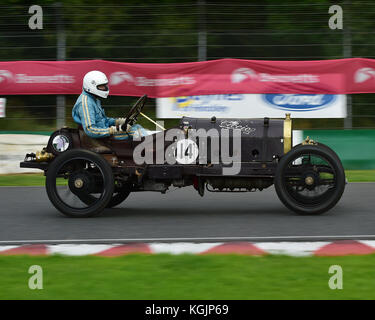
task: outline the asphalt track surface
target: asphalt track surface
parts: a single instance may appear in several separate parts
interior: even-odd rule
[[[192,242],[229,241],[264,241],[358,239],[375,239],[375,183],[352,183],[347,185],[343,197],[335,208],[322,215],[316,216],[299,216],[285,208],[279,200],[273,187],[261,192],[249,193],[208,193],[202,199],[193,188],[185,188],[169,191],[165,195],[155,192],[144,192],[134,193],[119,207],[105,210],[103,215],[95,218],[76,219],[65,217],[56,210],[48,200],[44,187],[0,187],[0,244],[39,243],[117,243],[137,241],[150,242],[175,241]]]

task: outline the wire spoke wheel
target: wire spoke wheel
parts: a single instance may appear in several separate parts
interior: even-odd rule
[[[110,165],[100,156],[92,152],[85,150],[70,150],[58,157],[53,163],[47,173],[46,184],[47,193],[54,206],[65,215],[76,217],[87,217],[99,214],[107,205],[112,197],[114,186],[112,171]]]
[[[345,187],[345,174],[341,162],[335,153],[329,147],[322,145],[301,145],[294,148],[282,158],[278,166],[275,179],[275,187],[280,200],[290,209],[300,214],[320,214],[330,209],[338,202],[341,197]]]
[[[303,204],[310,205],[316,203],[320,203],[330,196],[330,195],[334,190],[337,183],[336,178],[337,173],[327,160],[320,155],[304,154],[292,160],[288,163],[286,170],[283,173],[283,179],[288,193],[297,201]]]

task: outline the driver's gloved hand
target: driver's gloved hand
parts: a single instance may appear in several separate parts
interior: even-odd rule
[[[111,135],[115,135],[123,132],[123,129],[122,131],[121,126],[112,126],[110,127],[109,128],[109,134]]]
[[[115,121],[115,125],[117,126],[121,126],[125,123],[126,119],[127,118],[117,118]]]

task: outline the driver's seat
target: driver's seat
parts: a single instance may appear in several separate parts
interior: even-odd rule
[[[108,138],[96,139],[89,137],[84,131],[81,125],[79,125],[78,128],[79,135],[81,146],[82,147],[96,153],[103,154],[110,154],[114,152],[108,147],[107,142]]]

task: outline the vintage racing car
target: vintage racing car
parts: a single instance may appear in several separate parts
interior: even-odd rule
[[[160,131],[149,136],[126,140],[117,140],[112,138],[93,139],[87,136],[81,128],[62,128],[52,134],[46,147],[41,151],[27,155],[20,166],[24,168],[37,168],[44,171],[46,178],[46,189],[49,199],[56,208],[64,214],[71,217],[87,217],[97,215],[105,209],[118,205],[126,199],[131,192],[148,191],[156,191],[164,193],[172,186],[177,187],[193,186],[202,197],[205,191],[216,192],[241,192],[262,190],[274,185],[279,198],[284,205],[298,214],[320,214],[332,208],[341,199],[346,183],[344,170],[340,160],[333,150],[327,146],[307,138],[300,144],[292,147],[292,121],[287,113],[286,119],[222,119],[182,118],[178,127]],[[127,124],[135,124],[147,99],[146,95],[139,99],[131,109],[126,117]],[[138,158],[147,158],[147,152],[149,162],[140,163]],[[228,149],[224,160],[224,149]]]

